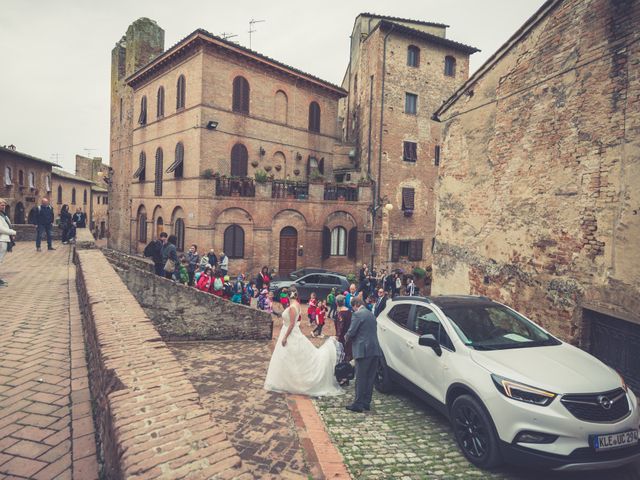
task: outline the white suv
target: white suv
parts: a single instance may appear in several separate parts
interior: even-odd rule
[[[460,448],[468,460],[482,468],[495,467],[504,461],[557,470],[581,470],[616,467],[640,459],[639,427],[640,416],[636,397],[616,372],[591,355],[559,340],[512,309],[483,297],[465,296],[437,296],[433,297],[399,297],[389,302],[378,318],[378,336],[384,354],[376,380],[376,388],[383,393],[389,392],[396,383],[412,390],[450,419]]]

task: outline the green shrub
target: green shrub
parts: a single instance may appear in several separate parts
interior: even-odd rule
[[[356,281],[356,275],[352,273],[346,275],[347,281],[350,283],[355,283]]]
[[[201,174],[201,178],[208,179],[214,178],[214,173],[212,169],[205,169]]]
[[[426,270],[420,267],[415,267],[413,270],[413,275],[418,278],[425,278],[427,272],[426,271]]]
[[[255,175],[254,177],[256,182],[262,184],[267,183],[268,179],[268,176],[266,171],[260,169],[255,171]]]

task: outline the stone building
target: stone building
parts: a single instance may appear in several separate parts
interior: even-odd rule
[[[0,146],[0,173],[2,177],[0,187],[0,196],[8,201],[6,212],[13,223],[18,224],[30,223],[31,213],[34,208],[39,205],[42,198],[50,196],[52,184],[52,167],[57,167],[57,164],[17,151],[14,145],[8,147]]]
[[[444,126],[438,200],[433,292],[484,294],[515,307],[560,337],[591,351],[621,372],[636,389],[640,388],[640,46],[640,1],[548,0],[435,114]]]
[[[432,114],[469,76],[469,55],[479,50],[446,38],[447,25],[364,13],[356,18],[351,36],[350,57],[342,85],[350,95],[341,101],[342,135],[345,141],[354,145],[355,152],[353,170],[362,172],[373,184],[372,210],[376,211],[375,248],[371,258],[379,266],[409,270],[414,266],[427,266],[431,264],[431,247],[435,225],[434,186],[438,171],[440,144],[440,125],[431,119]],[[349,175],[353,172],[339,172]]]
[[[195,243],[204,251],[213,246],[217,252],[224,250],[230,259],[230,271],[255,271],[263,265],[275,266],[281,274],[309,264],[352,272],[357,261],[369,255],[364,235],[371,188],[365,185],[338,185],[332,182],[334,171],[351,166],[350,147],[342,143],[338,122],[338,100],[348,94],[344,89],[199,29],[163,53],[163,31],[148,18],[135,21],[112,52],[111,185],[110,217],[111,227],[110,246],[123,250],[139,251],[162,230],[176,234],[180,251]]]
[[[107,185],[110,180],[110,167],[102,162],[102,157],[87,157],[80,155],[76,155],[75,161],[76,165],[75,169],[76,175],[92,181],[91,196],[89,206],[87,213],[91,221],[90,230],[99,232],[97,237],[102,238],[108,235],[108,206],[109,202]]]
[[[98,184],[94,184],[91,186],[92,198],[92,204],[90,209],[93,226],[92,231],[97,233],[97,238],[103,238],[109,236],[108,224],[108,209],[109,201],[108,188],[102,186]]]
[[[68,205],[70,214],[74,214],[79,207],[89,218],[90,208],[92,181],[65,171],[59,168],[53,168],[52,176],[53,184],[52,198],[50,200],[52,206],[58,216],[64,204]]]

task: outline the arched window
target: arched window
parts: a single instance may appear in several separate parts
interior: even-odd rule
[[[233,146],[231,153],[231,176],[242,177],[246,177],[248,169],[248,152],[245,146],[240,143],[238,143]]]
[[[5,181],[5,185],[8,186],[12,185],[12,171],[11,167],[7,166],[5,166],[5,172],[4,177]]]
[[[35,174],[34,172],[30,172],[28,176],[29,180],[29,187],[33,189],[37,188],[36,187],[35,183]]]
[[[62,186],[59,185],[57,189],[57,204],[62,204]]]
[[[407,50],[407,65],[411,67],[419,67],[420,61],[420,49],[416,46],[410,45]]]
[[[139,117],[138,122],[141,125],[146,125],[147,121],[147,100],[146,96],[143,96],[141,100],[140,109],[140,113]]]
[[[186,87],[186,80],[184,75],[180,75],[177,81],[177,94],[176,109],[180,109],[185,107]]]
[[[249,109],[250,89],[248,81],[243,76],[238,76],[233,81],[233,86],[232,109],[235,112],[249,114]]]
[[[331,232],[331,236],[330,253],[331,256],[345,256],[347,248],[347,233],[344,227],[339,226],[334,228]]]
[[[174,178],[182,178],[183,176],[184,147],[182,142],[180,142],[176,145],[175,154],[175,158],[173,163],[169,167],[166,171],[166,173],[174,173]]]
[[[447,76],[455,76],[456,72],[456,60],[454,57],[450,56],[446,56],[445,59],[445,63],[444,74]]]
[[[83,196],[83,204],[86,205],[87,203],[87,191],[88,190],[84,189]]]
[[[147,216],[144,212],[139,215],[138,222],[138,241],[142,243],[142,242],[146,243],[147,241]]]
[[[309,108],[309,123],[308,130],[315,132],[320,132],[320,107],[318,103],[314,101],[310,103]]]
[[[288,99],[286,94],[283,90],[278,90],[275,95],[274,108],[274,115],[275,121],[286,124],[288,120]]]
[[[96,201],[99,206],[100,203],[100,198],[101,198],[100,196],[96,196]]]
[[[162,194],[163,167],[163,152],[161,148],[157,148],[155,158],[156,156],[155,171],[155,186],[154,190],[155,196],[161,196]]]
[[[71,204],[76,204],[76,191],[75,186],[73,189],[72,187],[71,198]]]
[[[239,225],[235,225],[228,226],[224,233],[224,252],[230,259],[237,258],[244,258],[244,231]]]
[[[45,178],[45,188],[47,193],[51,192],[51,181],[50,176],[46,175]]]
[[[185,237],[185,228],[184,221],[181,217],[175,220],[174,227],[174,233],[177,238],[177,244],[176,246],[178,251],[184,251]]]
[[[160,86],[157,93],[157,117],[159,118],[164,116],[164,102],[165,96],[164,87]]]
[[[24,174],[22,170],[19,170],[18,173],[18,184],[19,186],[23,186],[24,184]]]

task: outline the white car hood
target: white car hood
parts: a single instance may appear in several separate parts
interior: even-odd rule
[[[591,355],[573,346],[564,344],[553,346],[521,348],[489,351],[471,350],[471,359],[490,372],[512,380],[560,394],[575,393],[594,393],[608,391],[620,387],[622,383],[619,376],[602,362]]]

